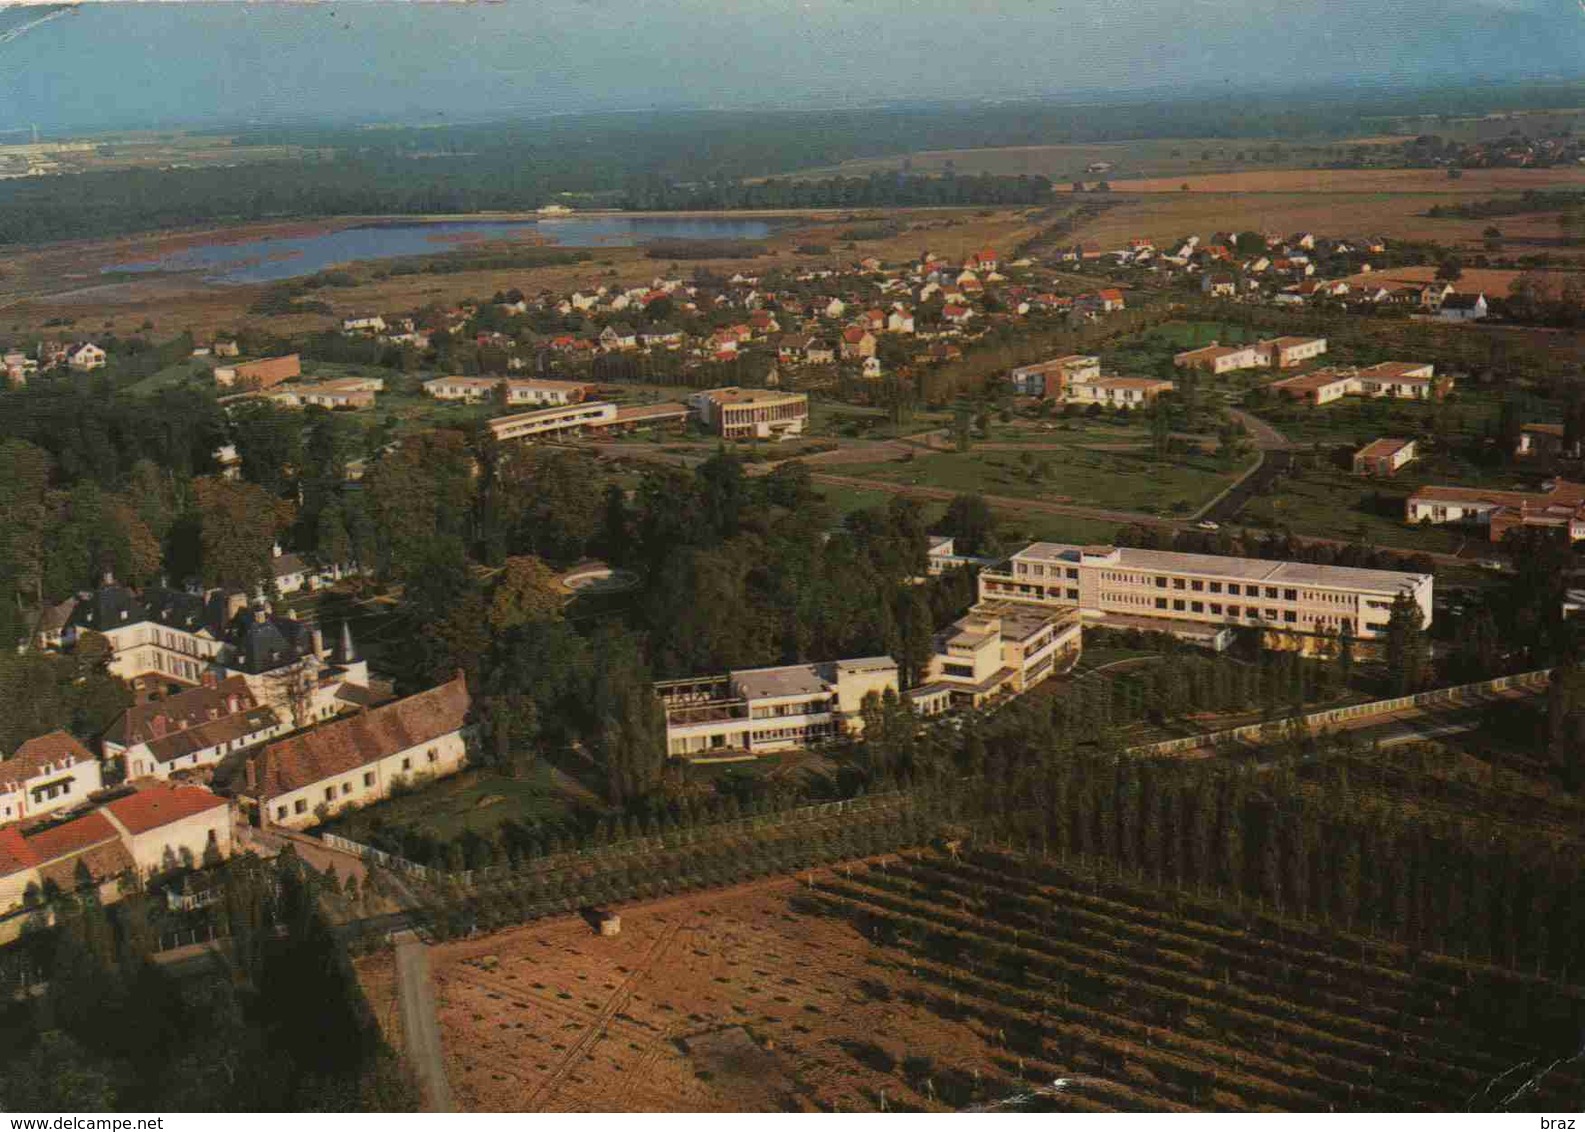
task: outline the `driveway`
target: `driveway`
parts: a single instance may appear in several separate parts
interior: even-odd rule
[[[418,1080],[427,1111],[436,1112],[456,1111],[445,1070],[427,958],[427,945],[410,932],[398,934],[395,953],[400,1009],[408,1061]]]

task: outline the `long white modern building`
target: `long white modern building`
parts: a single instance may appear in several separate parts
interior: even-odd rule
[[[1384,633],[1395,598],[1406,593],[1420,610],[1422,626],[1431,623],[1433,577],[1428,574],[1133,548],[1038,542],[1012,555],[1002,568],[982,570],[979,579],[981,600],[1001,599],[1077,608],[1087,624],[1159,628],[1165,631],[1203,627],[1255,627],[1275,633],[1305,635],[1336,633],[1367,639]]]
[[[657,683],[654,688],[666,712],[668,755],[697,760],[748,758],[769,751],[794,748],[862,731],[861,707],[866,694],[899,690],[898,667],[892,657],[883,656],[735,671],[718,675]]]

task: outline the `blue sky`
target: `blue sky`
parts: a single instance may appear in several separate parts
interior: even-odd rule
[[[36,123],[50,131],[300,118],[431,120],[598,109],[691,106],[814,106],[875,101],[1053,96],[1077,90],[1122,92],[1173,85],[1241,89],[1354,81],[1420,83],[1480,78],[1578,75],[1585,21],[1576,0],[1096,0],[521,0],[464,6],[324,0],[314,5],[211,3],[88,5],[0,46],[0,130]]]

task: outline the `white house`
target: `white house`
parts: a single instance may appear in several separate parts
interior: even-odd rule
[[[139,787],[136,791],[108,802],[99,810],[116,828],[138,871],[146,876],[202,865],[206,857],[229,857],[232,846],[232,825],[230,801],[200,787],[150,783]]]
[[[1488,317],[1488,305],[1484,293],[1453,293],[1445,296],[1442,301],[1438,313],[1438,318],[1443,321],[1458,322],[1476,321]]]
[[[342,324],[343,332],[350,333],[358,332],[372,334],[383,334],[387,329],[387,323],[380,315],[360,316],[343,319]]]
[[[106,759],[121,759],[127,779],[155,778],[166,779],[175,774],[199,772],[215,765],[228,756],[292,730],[291,716],[261,702],[244,677],[234,676],[213,687],[203,686],[130,708],[111,727],[100,741]]]
[[[37,816],[80,804],[102,787],[101,767],[97,759],[76,739],[66,731],[58,730],[23,742],[11,757],[0,762],[0,824]]]
[[[453,774],[466,766],[470,695],[461,673],[454,680],[416,695],[325,724],[270,744],[247,759],[243,792],[257,806],[261,825],[298,829],[315,825],[342,810],[385,799],[397,783],[409,784]]]
[[[69,347],[66,357],[67,365],[74,370],[89,371],[106,366],[107,355],[103,349],[92,343],[80,343]]]

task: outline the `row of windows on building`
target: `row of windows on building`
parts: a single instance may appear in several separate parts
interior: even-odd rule
[[[1171,599],[1156,596],[1151,607],[1159,611],[1199,614],[1260,622],[1264,621],[1296,624],[1301,621],[1298,611],[1255,607],[1187,599]],[[1313,614],[1304,616],[1303,622],[1320,627],[1330,626],[1340,630],[1352,632],[1354,619],[1324,614]],[[1142,604],[1135,595],[1103,593],[1103,601],[1118,604]],[[1368,627],[1379,628],[1378,623],[1370,622]]]
[[[1217,580],[1189,579],[1164,575],[1150,575],[1113,571],[1103,571],[1101,580],[1163,589],[1168,588],[1190,592],[1202,592],[1232,596],[1262,597],[1290,602],[1300,602],[1343,605],[1352,605],[1354,598],[1351,594],[1332,591],[1318,591],[1253,583],[1227,582]]]
[[[793,704],[784,704],[754,707],[751,712],[751,719],[766,719],[827,713],[831,710],[831,702],[827,697]]]
[[[354,786],[353,780],[347,779],[338,785],[333,784],[324,788],[324,803],[330,804],[352,793]],[[362,773],[362,785],[364,789],[373,789],[376,781],[376,772],[369,770]],[[299,815],[305,814],[308,809],[307,799],[299,798],[294,800],[290,812]],[[276,820],[284,820],[288,815],[288,807],[283,803],[276,807]],[[401,771],[405,773],[412,771],[412,757],[402,758]],[[433,748],[427,752],[427,762],[432,765],[438,762],[438,754]]]

